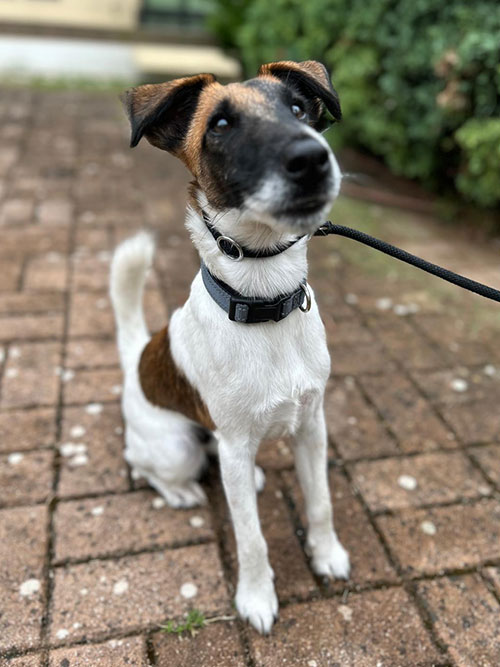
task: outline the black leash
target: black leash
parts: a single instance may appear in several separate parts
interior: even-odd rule
[[[366,245],[380,251],[401,261],[405,262],[462,288],[494,301],[500,302],[500,291],[491,287],[465,277],[447,269],[434,264],[408,252],[358,230],[327,221],[315,232],[314,236],[338,235],[346,237]]]

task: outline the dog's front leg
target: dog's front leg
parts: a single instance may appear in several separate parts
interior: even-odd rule
[[[237,547],[239,573],[235,603],[239,613],[243,619],[247,620],[261,633],[268,634],[277,616],[278,604],[273,582],[274,576],[268,560],[267,547],[261,529],[258,514],[255,480],[255,456],[258,445],[247,440],[221,438],[219,445],[219,456],[223,483],[232,518]]]
[[[333,523],[333,512],[328,483],[327,460],[327,433],[322,399],[307,406],[300,426],[293,440],[296,469],[304,497],[308,525],[306,549],[311,558],[312,569],[319,575],[347,579],[350,571],[349,556],[338,539]]]

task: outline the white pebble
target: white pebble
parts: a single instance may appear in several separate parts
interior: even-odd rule
[[[123,433],[123,427],[119,426],[114,429],[114,433],[118,435],[122,435]]]
[[[85,454],[87,451],[87,446],[83,443],[78,443],[68,442],[60,445],[60,452],[63,457],[69,457],[74,456],[78,454]]]
[[[396,315],[401,316],[405,316],[409,314],[411,312],[407,306],[403,304],[396,304],[393,309],[393,311]]]
[[[79,425],[76,425],[70,429],[70,436],[76,438],[82,437],[86,432],[86,430],[83,426]]]
[[[309,660],[307,664],[308,667],[317,667],[318,664],[316,660]]]
[[[131,472],[131,476],[132,480],[138,480],[141,478],[141,474],[137,469],[133,468],[132,468]]]
[[[350,622],[352,618],[353,612],[351,608],[346,605],[339,605],[337,609],[337,610],[343,617],[346,622]]]
[[[450,383],[450,387],[456,392],[462,393],[468,390],[468,382],[465,380],[461,378],[454,378]]]
[[[0,363],[2,363],[5,359],[5,352],[3,348],[0,348]]]
[[[165,500],[161,497],[157,497],[155,498],[154,498],[151,504],[154,509],[159,509],[163,508],[166,504]]]
[[[420,525],[421,530],[427,535],[432,536],[436,534],[437,530],[435,524],[430,521],[423,521]]]
[[[103,409],[103,408],[102,404],[98,403],[91,403],[86,406],[85,410],[88,414],[93,415],[97,415],[101,413]]]
[[[19,591],[21,596],[30,596],[40,591],[41,587],[40,580],[32,578],[25,581],[20,585]]]
[[[7,460],[10,465],[16,465],[20,463],[23,459],[24,455],[20,453],[13,453],[9,455]]]
[[[5,373],[7,378],[13,378],[18,376],[19,374],[19,370],[16,368],[8,368]]]
[[[196,585],[190,582],[186,582],[188,583],[183,584],[180,589],[181,596],[185,598],[192,598],[196,596],[198,591],[198,589]]]
[[[483,373],[486,375],[491,377],[496,375],[497,372],[496,367],[491,364],[487,364],[483,369]]]
[[[414,490],[417,486],[417,480],[413,477],[409,475],[402,475],[398,477],[397,483],[400,487],[404,489],[409,491]]]
[[[73,623],[73,628],[76,630],[81,628],[82,626],[82,624],[78,622],[74,622],[76,623]]]
[[[128,590],[129,586],[128,582],[124,579],[121,580],[114,584],[113,589],[113,593],[116,595],[121,595],[125,593]]]
[[[83,588],[79,590],[80,594],[80,595],[85,596],[88,594],[88,590],[87,588]]]
[[[122,386],[120,385],[114,385],[111,389],[111,393],[113,393],[115,395],[120,395],[122,391]]]
[[[189,522],[192,527],[199,528],[203,526],[205,522],[205,521],[202,516],[195,515],[190,518]]]
[[[96,506],[91,509],[91,514],[96,517],[102,515],[104,511],[104,506]]]
[[[347,423],[350,425],[355,425],[358,423],[358,419],[356,417],[352,416],[351,416],[347,418]]]
[[[61,377],[63,382],[67,382],[71,381],[74,377],[75,375],[74,371],[70,369],[65,369],[67,370],[64,370]]]
[[[393,303],[391,298],[386,297],[382,297],[384,298],[379,298],[376,302],[376,306],[379,310],[386,311],[392,308]]]
[[[345,295],[345,302],[350,305],[354,305],[358,303],[358,296],[352,293],[349,293]]]
[[[69,465],[72,467],[76,467],[83,466],[87,464],[89,460],[86,454],[78,454],[73,457],[69,459]]]
[[[12,346],[9,351],[10,357],[15,359],[20,358],[22,353],[20,348],[16,346]]]
[[[63,628],[63,629],[58,630],[56,634],[56,638],[61,640],[67,638],[69,634],[69,632],[68,630]]]

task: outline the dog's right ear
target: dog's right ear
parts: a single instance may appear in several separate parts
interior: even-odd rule
[[[153,145],[161,149],[175,154],[181,147],[186,136],[191,119],[198,103],[199,96],[204,87],[216,81],[212,74],[201,74],[194,76],[181,78],[168,82],[157,84],[145,84],[126,91],[121,98],[127,112],[131,125],[131,139],[130,146],[135,147],[143,136]]]

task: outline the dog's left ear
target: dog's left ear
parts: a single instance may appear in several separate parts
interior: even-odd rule
[[[293,85],[306,97],[315,101],[320,112],[323,104],[336,120],[341,120],[341,110],[338,96],[332,85],[328,71],[322,63],[310,60],[301,62],[285,61],[271,63],[260,66],[258,76],[270,75],[280,79],[284,83]]]
[[[172,153],[178,153],[183,143],[198,102],[200,94],[204,87],[216,81],[215,77],[211,74],[200,74],[194,76],[186,77],[159,84],[145,84],[126,91],[121,98],[130,120],[131,126],[131,139],[130,146],[135,147],[144,135],[151,144]]]

